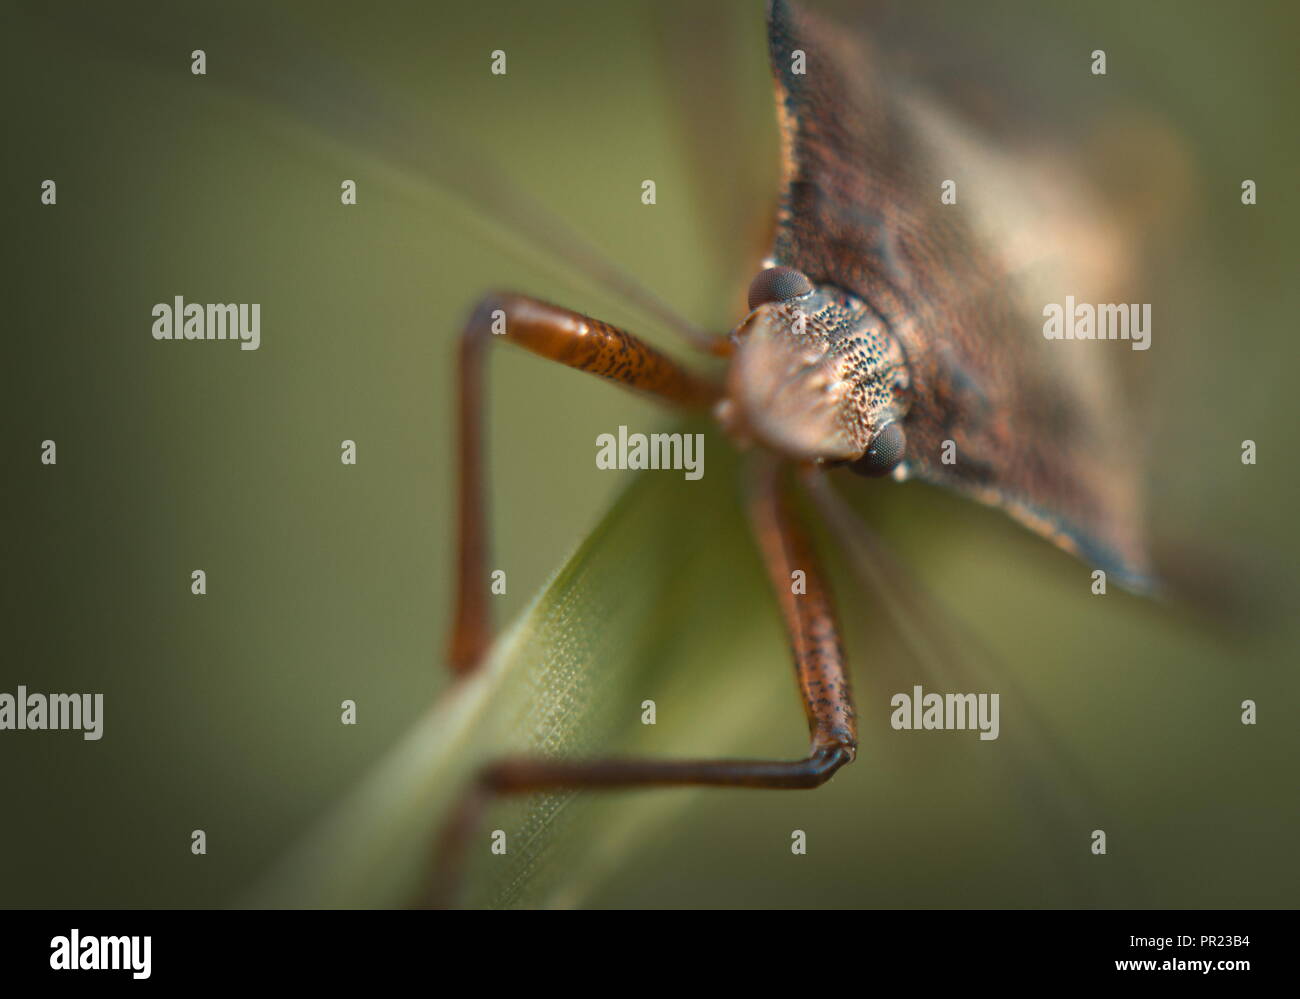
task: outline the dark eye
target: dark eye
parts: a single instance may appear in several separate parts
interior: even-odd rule
[[[895,422],[887,424],[874,436],[865,454],[850,466],[858,474],[874,477],[886,476],[902,461],[906,450],[906,436],[900,423]]]
[[[785,301],[808,293],[813,290],[812,282],[801,272],[795,268],[784,266],[776,266],[760,272],[752,281],[748,293],[748,305],[751,310],[763,304]]]

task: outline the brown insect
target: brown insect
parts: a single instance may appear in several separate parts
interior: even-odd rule
[[[780,0],[771,0],[767,24],[783,150],[783,183],[775,239],[769,259],[750,285],[747,311],[729,335],[710,339],[684,329],[696,345],[728,362],[721,378],[695,374],[626,331],[568,309],[516,294],[489,294],[471,314],[460,343],[458,563],[450,664],[462,676],[479,666],[490,645],[482,412],[485,351],[504,322],[503,341],[681,407],[710,408],[731,438],[754,451],[747,510],[783,614],[810,731],[809,753],[799,760],[502,759],[485,768],[440,840],[440,863],[446,875],[484,804],[495,795],[563,788],[620,788],[677,785],[813,788],[855,758],[855,715],[829,583],[788,492],[802,482],[833,529],[846,530],[851,516],[825,480],[837,467],[872,477],[919,478],[999,506],[1054,543],[1137,588],[1149,579],[1140,523],[1138,476],[1116,391],[1098,362],[1106,346],[1045,340],[1040,309],[1056,291],[1110,300],[1125,260],[1078,218],[1097,217],[1069,181],[1016,187],[1014,219],[991,210],[993,186],[1019,183],[1014,163],[1003,162],[937,109],[875,71],[878,55]],[[942,181],[959,170],[966,191],[961,205],[941,201]],[[795,569],[805,573],[806,593],[794,595],[789,582]]]

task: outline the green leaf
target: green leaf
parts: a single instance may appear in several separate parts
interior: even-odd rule
[[[416,902],[427,881],[437,829],[477,768],[506,751],[577,757],[615,753],[681,757],[732,755],[765,716],[783,717],[787,742],[758,726],[760,748],[799,756],[807,739],[793,688],[776,610],[743,515],[736,455],[709,433],[708,474],[696,482],[672,472],[642,473],[523,615],[502,634],[484,668],[448,693],[264,885],[253,904],[309,906],[387,906]],[[464,902],[473,905],[576,905],[624,855],[695,793],[687,789],[593,795],[544,794],[495,805],[472,841]],[[506,830],[508,853],[492,856],[487,846],[493,829]],[[641,724],[645,700],[656,701],[657,724]]]

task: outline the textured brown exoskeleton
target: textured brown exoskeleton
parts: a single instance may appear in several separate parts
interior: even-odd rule
[[[787,470],[803,481],[832,522],[844,516],[823,478],[838,466],[870,476],[924,479],[999,506],[1055,543],[1135,587],[1144,585],[1148,572],[1139,520],[1138,466],[1127,443],[1119,401],[1100,364],[1102,352],[1126,345],[1048,341],[1043,337],[1042,306],[1071,294],[1085,301],[1118,301],[1126,260],[1107,241],[1102,211],[1066,170],[1049,171],[1051,184],[980,142],[966,128],[878,71],[879,56],[804,13],[772,0],[767,18],[783,151],[783,185],[775,239],[767,265],[751,283],[747,312],[729,336],[697,344],[729,362],[721,380],[694,374],[629,333],[578,313],[516,294],[490,295],[475,310],[461,338],[458,599],[449,659],[461,675],[480,664],[490,643],[481,416],[485,349],[496,338],[684,407],[709,407],[732,438],[755,452],[748,510],[788,630],[811,735],[809,755],[797,761],[708,761],[507,759],[488,766],[442,836],[440,863],[445,874],[484,802],[494,794],[566,788],[696,785],[810,789],[854,758],[857,731],[842,650],[826,577],[787,497]],[[941,185],[954,174],[962,179],[960,204],[942,202]],[[790,593],[793,570],[806,573],[806,594]],[[491,336],[493,319],[506,324],[506,336]]]

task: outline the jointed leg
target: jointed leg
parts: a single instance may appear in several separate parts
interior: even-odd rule
[[[791,508],[777,478],[778,470],[772,462],[765,461],[756,468],[749,499],[750,516],[771,582],[778,599],[792,647],[796,672],[810,731],[812,756],[827,748],[844,747],[851,762],[856,746],[856,716],[829,584],[806,530]],[[796,570],[804,571],[803,585],[797,593],[792,578]]]
[[[638,759],[574,760],[535,758],[508,758],[485,767],[444,828],[438,846],[434,899],[444,903],[454,896],[454,876],[460,867],[466,845],[484,808],[494,795],[564,788],[580,789],[685,786],[718,786],[800,790],[819,786],[855,757],[856,723],[842,649],[824,575],[815,558],[810,540],[788,504],[771,463],[764,463],[755,479],[750,501],[750,514],[770,576],[777,593],[794,653],[796,673],[808,720],[811,744],[808,757],[793,761],[745,760],[648,760]],[[795,592],[791,584],[795,569],[805,572],[803,592]]]
[[[480,663],[491,641],[487,574],[488,554],[486,494],[483,449],[486,350],[493,339],[512,342],[540,356],[586,371],[679,405],[704,405],[715,399],[717,389],[629,333],[580,314],[520,295],[498,294],[483,298],[469,319],[460,340],[458,425],[459,431],[458,558],[456,572],[456,602],[449,651],[449,664],[461,676]]]

